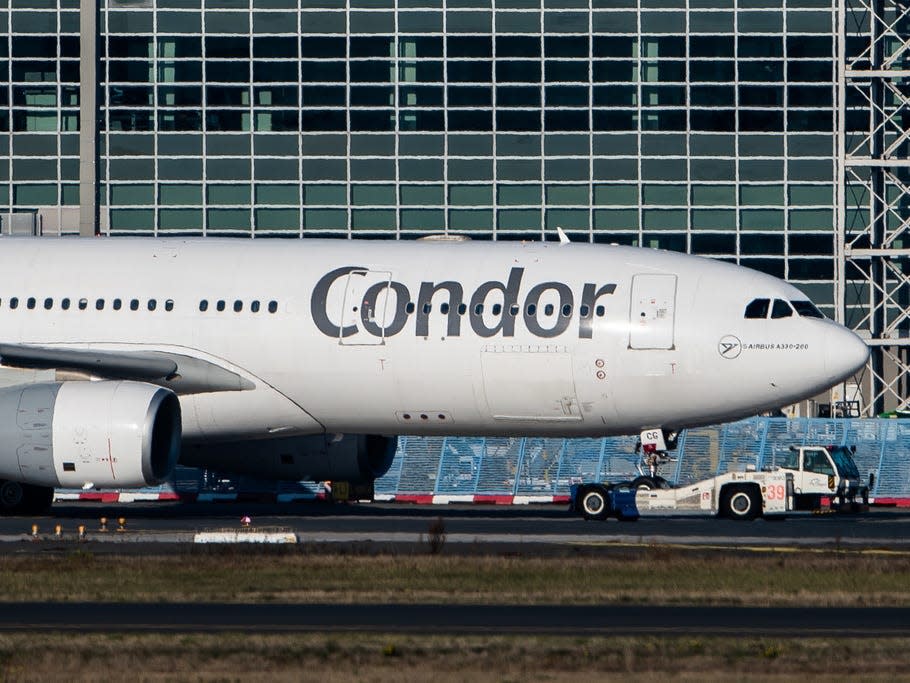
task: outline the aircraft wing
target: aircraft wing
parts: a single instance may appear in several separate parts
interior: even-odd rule
[[[0,344],[0,363],[5,366],[17,368],[69,371],[106,379],[125,379],[152,383],[166,387],[178,394],[191,394],[215,392],[253,390],[255,386],[251,381],[232,371],[209,361],[191,356],[162,351],[104,351],[88,349],[59,348],[17,344]]]

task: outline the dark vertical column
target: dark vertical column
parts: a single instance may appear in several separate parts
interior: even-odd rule
[[[99,65],[97,52],[98,20],[98,9],[97,0],[80,0],[80,134],[79,192],[80,200],[79,233],[81,237],[90,237],[99,234],[98,117],[97,95],[98,87],[98,69]]]
[[[885,330],[886,272],[884,257],[874,255],[870,258],[871,280],[874,285],[870,292],[871,318],[871,334],[873,339],[882,339]],[[884,208],[885,171],[882,166],[874,165],[870,167],[872,190],[871,204],[870,249],[884,249],[887,218]],[[872,134],[870,155],[873,163],[883,159],[885,144],[884,120],[886,103],[883,76],[871,75],[871,118]],[[870,67],[873,72],[884,70],[884,42],[885,0],[872,0],[873,9],[870,19],[871,63]],[[871,353],[872,381],[871,394],[874,398],[873,414],[879,414],[885,410],[883,377],[885,372],[882,346],[872,346]]]

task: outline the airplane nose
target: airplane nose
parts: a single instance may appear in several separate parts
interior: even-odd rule
[[[825,360],[826,370],[834,383],[840,382],[854,375],[866,364],[870,351],[868,345],[857,335],[844,327],[838,326],[833,328],[827,336],[825,347]]]

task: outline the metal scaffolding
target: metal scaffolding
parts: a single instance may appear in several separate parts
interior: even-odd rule
[[[872,349],[871,358],[859,382],[867,415],[908,407],[910,376],[910,124],[910,6],[899,0],[839,0],[838,70],[839,82],[837,133],[838,180],[836,254],[836,307],[840,321],[863,336]]]

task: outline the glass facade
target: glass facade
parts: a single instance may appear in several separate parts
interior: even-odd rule
[[[538,238],[561,225],[574,239],[652,246],[726,258],[794,281],[830,314],[834,288],[835,120],[835,4],[827,0],[249,0],[110,0],[100,8],[101,229],[112,234],[248,235],[412,237],[451,230],[478,238]],[[78,5],[72,0],[8,0],[0,15],[8,89],[0,89],[0,211],[41,210],[46,228],[76,231],[72,211],[78,202]]]

